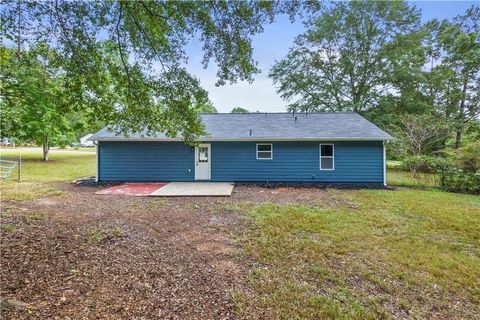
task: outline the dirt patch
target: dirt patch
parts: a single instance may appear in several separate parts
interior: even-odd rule
[[[246,290],[246,267],[237,257],[238,249],[230,236],[242,228],[240,205],[251,205],[267,202],[331,206],[341,201],[327,190],[286,188],[274,189],[246,186],[236,187],[231,198],[184,198],[129,197],[113,195],[95,195],[98,187],[68,184],[59,184],[64,195],[23,202],[5,203],[1,207],[8,208],[2,216],[1,271],[1,297],[28,303],[27,309],[8,307],[1,311],[4,319],[99,318],[103,319],[134,318],[201,319],[225,319],[234,318],[232,293]]]
[[[54,206],[58,204],[58,201],[54,198],[42,198],[34,200],[34,204],[39,206],[42,207]]]
[[[222,213],[211,214],[202,203],[209,200],[181,198],[175,199],[141,198],[93,195],[97,188],[68,185],[62,185],[66,196],[42,199],[8,205],[8,214],[2,218],[2,245],[1,296],[28,303],[28,309],[6,308],[2,312],[5,319],[64,318],[121,318],[224,319],[233,317],[233,304],[230,292],[242,289],[244,270],[231,257],[236,248],[228,239],[228,231],[237,218],[228,213],[229,217],[221,217]],[[31,212],[43,212],[36,219],[28,218]],[[212,216],[218,223],[210,223]]]
[[[350,207],[354,205],[344,197],[340,196],[335,189],[308,187],[272,187],[268,188],[264,187],[243,185],[235,186],[233,197],[236,201],[247,201],[255,203],[261,203],[270,202],[278,204],[286,204],[308,206],[316,206],[328,208],[343,206]]]

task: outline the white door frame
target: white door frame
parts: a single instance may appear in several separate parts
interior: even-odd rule
[[[195,147],[195,180],[211,180],[211,144],[209,143],[202,143]],[[208,173],[205,177],[199,169],[203,167],[199,162],[199,147],[208,147],[208,156],[207,169]]]

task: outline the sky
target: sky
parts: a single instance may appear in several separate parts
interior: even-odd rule
[[[232,85],[228,84],[220,87],[215,87],[216,77],[216,66],[211,62],[208,68],[204,69],[201,63],[202,55],[201,44],[193,42],[187,47],[187,55],[189,59],[187,69],[201,81],[202,87],[208,91],[210,99],[219,112],[229,112],[235,107],[243,107],[252,112],[258,111],[265,112],[284,112],[288,103],[277,94],[273,82],[268,76],[269,69],[273,66],[276,60],[280,60],[285,57],[295,38],[305,30],[302,21],[291,22],[286,16],[279,16],[274,23],[265,26],[263,33],[254,36],[253,40],[254,58],[262,72],[256,75],[253,83],[239,82]],[[464,12],[477,1],[409,1],[422,11],[422,21],[450,19]]]

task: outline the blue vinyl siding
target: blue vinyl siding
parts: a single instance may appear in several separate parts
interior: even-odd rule
[[[99,144],[99,181],[194,181],[194,152],[193,148],[182,143],[172,142],[109,142],[101,141]]]
[[[297,182],[310,183],[314,182],[327,183],[383,183],[383,149],[382,142],[273,142],[273,160],[256,160],[256,142],[218,142],[212,143],[212,180],[217,181],[262,182]],[[320,152],[319,147],[320,143],[324,144],[329,143],[334,143],[334,157],[335,170],[320,170]]]
[[[383,183],[383,147],[381,141],[369,142],[365,141],[355,142],[295,142],[267,142],[273,144],[273,160],[256,159],[256,142],[211,142],[211,181],[254,182],[292,182],[315,183]],[[194,181],[194,150],[180,142],[99,142],[99,180],[104,181]],[[320,169],[320,143],[334,143],[334,160],[335,170],[324,171]]]

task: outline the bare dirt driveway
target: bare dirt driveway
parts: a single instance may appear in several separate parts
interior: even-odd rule
[[[63,195],[24,202],[2,204],[3,227],[2,246],[1,296],[29,303],[29,309],[6,308],[2,312],[5,319],[42,318],[46,319],[83,318],[115,319],[120,318],[223,319],[233,317],[232,291],[242,290],[245,268],[237,261],[235,245],[231,239],[231,233],[239,222],[239,214],[228,208],[232,198],[166,198],[93,195],[99,188],[61,184]],[[235,196],[240,200],[250,197],[244,191]]]

